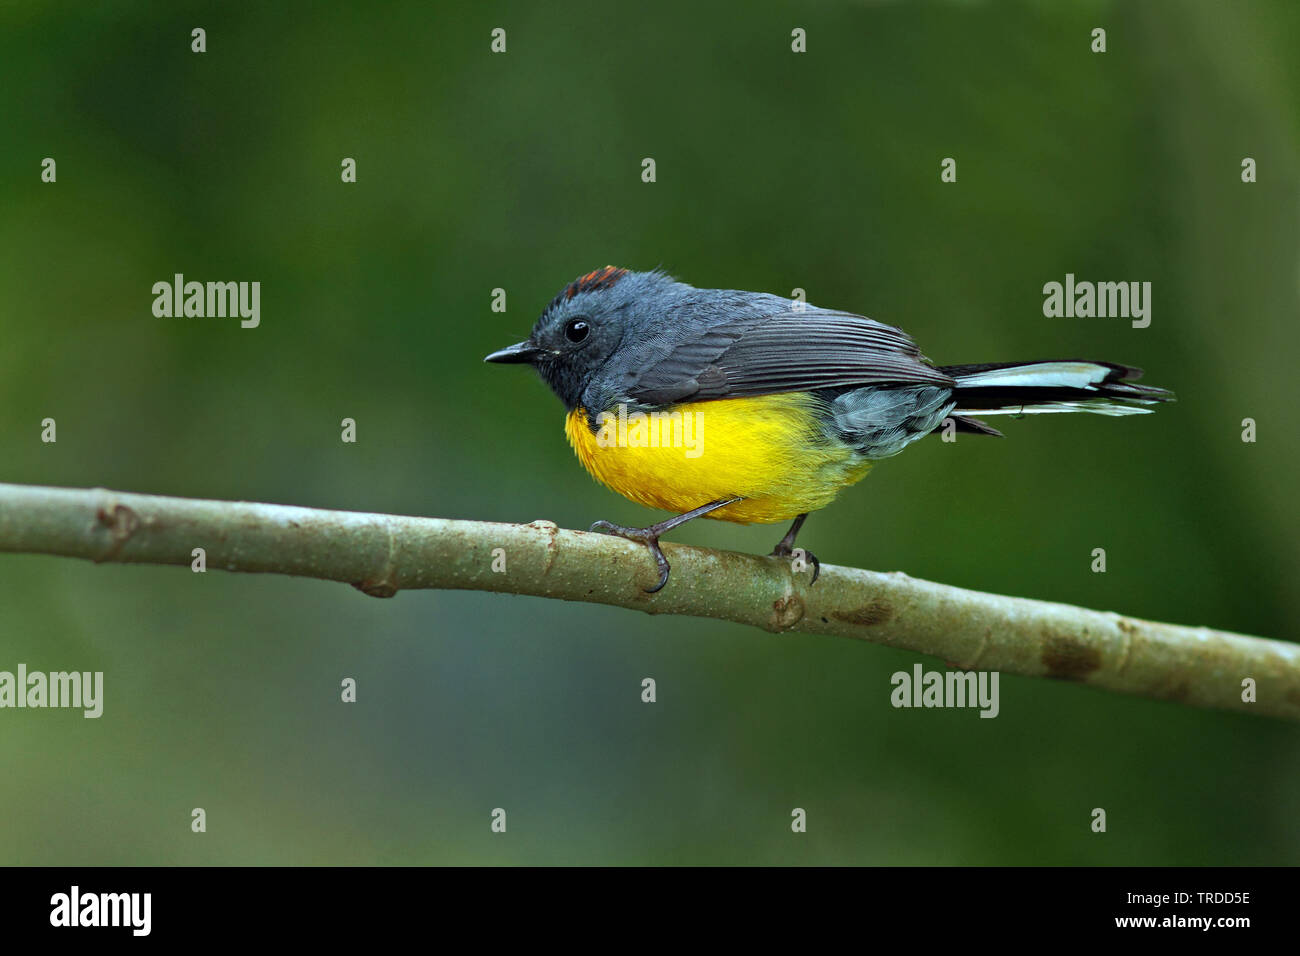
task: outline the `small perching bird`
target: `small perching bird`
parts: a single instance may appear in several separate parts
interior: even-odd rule
[[[633,501],[677,515],[642,529],[599,522],[592,526],[647,545],[658,567],[657,591],[668,582],[670,567],[659,546],[660,535],[698,516],[749,524],[794,520],[772,555],[789,558],[806,515],[830,504],[842,489],[864,477],[875,460],[892,456],[945,423],[957,431],[1000,436],[976,416],[1085,412],[1109,415],[1143,414],[1174,396],[1166,390],[1135,384],[1142,370],[1110,362],[1073,359],[934,367],[903,331],[868,318],[761,293],[693,288],[659,271],[635,272],[608,266],[572,281],[546,307],[527,340],[488,355],[487,362],[531,364],[567,407],[566,433],[582,464],[599,481]],[[815,583],[820,563],[807,551]]]

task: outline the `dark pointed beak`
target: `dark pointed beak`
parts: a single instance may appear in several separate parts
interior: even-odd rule
[[[494,352],[485,357],[484,361],[489,363],[520,364],[532,363],[544,351],[525,341]]]

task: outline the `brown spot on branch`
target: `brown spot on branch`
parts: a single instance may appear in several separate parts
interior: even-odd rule
[[[107,508],[101,507],[97,509],[96,518],[99,525],[108,529],[110,533],[110,542],[108,548],[92,560],[97,563],[114,560],[120,555],[122,549],[138,529],[140,522],[138,515],[128,506],[116,502]]]
[[[831,615],[839,620],[850,624],[869,627],[888,622],[893,617],[893,609],[889,604],[881,600],[876,599],[861,607],[848,611],[831,610]]]
[[[1101,667],[1101,653],[1095,646],[1084,643],[1073,637],[1064,635],[1046,634],[1042,651],[1042,662],[1047,672],[1048,677],[1065,680],[1081,680]]]

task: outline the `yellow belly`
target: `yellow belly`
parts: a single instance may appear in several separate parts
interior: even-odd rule
[[[871,466],[847,446],[826,437],[816,419],[813,399],[799,392],[750,398],[729,399],[678,405],[648,418],[637,418],[636,413],[612,409],[601,419],[598,434],[591,431],[586,410],[576,409],[566,418],[566,434],[583,466],[600,482],[637,503],[680,514],[721,498],[740,497],[744,500],[710,513],[706,517],[740,523],[784,521],[828,505],[842,488],[863,478]]]

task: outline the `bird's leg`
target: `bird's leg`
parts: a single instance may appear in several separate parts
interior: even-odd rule
[[[804,513],[796,517],[790,529],[769,555],[774,557],[789,558],[794,554],[794,545],[797,535],[808,515]],[[817,557],[810,551],[804,549],[804,556],[812,564],[813,570],[810,586],[815,583],[818,578],[820,570],[820,563]]]
[[[635,528],[618,525],[602,520],[595,522],[588,530],[610,533],[647,546],[659,572],[659,579],[656,586],[645,591],[652,594],[662,589],[667,583],[670,572],[670,566],[659,545],[660,536],[693,519],[730,504],[740,501],[742,498],[734,497],[714,501],[700,507],[644,528]]]

